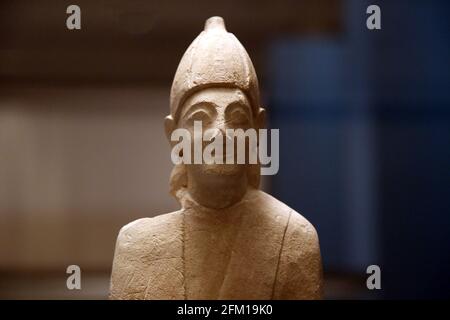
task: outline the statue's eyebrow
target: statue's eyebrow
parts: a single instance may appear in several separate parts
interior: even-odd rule
[[[252,111],[250,105],[243,99],[236,99],[228,104],[225,109],[225,112],[226,114],[231,111],[228,110],[236,109],[238,107],[239,107],[245,111],[250,118],[252,117]]]
[[[202,107],[206,107],[206,112],[208,112],[211,116],[217,113],[216,108],[218,107],[214,102],[208,101],[198,101],[184,108],[183,109],[180,118],[182,118],[191,113]]]

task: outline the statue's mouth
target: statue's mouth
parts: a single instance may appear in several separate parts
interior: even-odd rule
[[[224,153],[223,151],[222,156],[223,164],[229,164],[227,165],[237,164],[237,154],[235,150],[227,151],[225,146],[223,147]],[[214,157],[216,156],[216,151],[215,150],[211,153],[212,157]]]

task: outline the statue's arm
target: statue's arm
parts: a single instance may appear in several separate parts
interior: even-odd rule
[[[274,299],[311,300],[323,298],[323,284],[322,265],[318,235],[316,231],[312,225],[297,213],[293,212],[292,215],[299,215],[291,218],[284,237],[284,241],[280,256],[277,278],[274,293]]]
[[[117,238],[112,268],[110,287],[110,299],[141,299],[142,294],[145,290],[140,280],[143,276],[141,271],[142,267],[137,258],[140,256],[139,248],[133,239],[136,232],[136,229],[131,227],[132,223],[123,227],[120,231]]]
[[[134,221],[123,227],[119,233],[117,240],[112,269],[110,288],[110,299],[180,299],[184,297],[183,277],[182,268],[183,263],[182,256],[182,232],[180,227],[182,216],[176,213],[172,213],[151,218],[145,218]]]
[[[128,255],[125,247],[124,249],[125,239],[125,233],[123,227],[119,233],[117,238],[116,243],[113,262],[112,269],[110,285],[110,292],[109,299],[127,299],[125,290],[124,286],[127,281],[126,278],[128,273],[127,270],[126,259]]]

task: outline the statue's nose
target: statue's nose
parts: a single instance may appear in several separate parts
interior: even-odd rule
[[[206,131],[204,134],[207,141],[210,141],[217,138],[217,137],[221,135],[224,136],[224,131],[216,127]]]
[[[216,130],[222,134],[223,135],[225,135],[226,134],[227,124],[225,120],[221,120],[216,123]]]
[[[207,137],[206,136],[207,140],[217,139],[215,138],[220,137],[225,145],[227,142],[227,140],[232,140],[232,137],[228,135],[226,130],[228,129],[225,123],[215,127],[212,131],[209,131],[209,133]]]

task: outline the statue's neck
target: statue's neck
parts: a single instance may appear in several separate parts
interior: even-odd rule
[[[191,198],[200,205],[212,209],[220,209],[227,208],[241,201],[247,191],[248,184],[246,175],[232,177],[226,176],[217,176],[205,177],[201,179],[197,179],[188,173],[188,186],[187,190]]]

